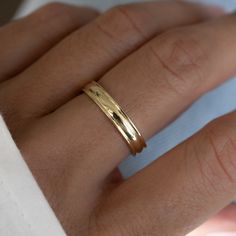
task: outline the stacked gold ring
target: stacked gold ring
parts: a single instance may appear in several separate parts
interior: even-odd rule
[[[101,85],[94,81],[92,81],[92,82],[86,85],[83,89],[83,90],[100,108],[112,122],[122,135],[125,139],[129,146],[133,155],[142,151],[145,146],[146,148],[146,144],[144,139],[134,124],[121,108],[115,101],[105,90]]]

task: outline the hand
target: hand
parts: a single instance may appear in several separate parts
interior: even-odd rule
[[[137,126],[145,138],[149,138],[168,123],[200,96],[229,78],[236,72],[235,63],[236,15],[231,15],[208,21],[218,15],[211,10],[202,6],[178,2],[168,3],[142,3],[117,7],[100,16],[94,10],[56,4],[49,5],[26,17],[2,28],[0,32],[1,67],[0,74],[0,104],[1,110],[15,140],[32,172],[69,236],[82,235],[110,236],[119,235],[183,235],[190,232],[233,200],[236,194],[236,162],[235,158],[236,146],[236,114],[232,113],[213,122],[201,131],[128,180],[123,180],[117,168],[118,164],[129,154],[129,148],[107,118],[91,100],[81,92],[84,85],[92,80],[98,80],[127,113]]]

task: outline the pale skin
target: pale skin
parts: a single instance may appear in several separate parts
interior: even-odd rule
[[[99,109],[82,91],[83,85],[95,79],[105,88],[127,113],[143,135],[146,140],[165,126],[199,97],[236,74],[236,43],[236,14],[221,16],[222,12],[197,5],[182,3],[153,3],[155,2],[120,6],[99,15],[95,10],[59,4],[49,4],[29,16],[13,22],[0,29],[0,108],[14,139],[43,192],[69,236],[101,236],[186,235],[211,218],[207,223],[190,234],[196,236],[203,235],[213,230],[236,230],[236,225],[230,220],[236,217],[235,205],[228,206],[219,216],[212,217],[231,202],[236,195],[236,113],[229,114],[212,122],[199,132],[135,175],[126,180],[122,178],[116,167],[130,152],[127,144],[108,119]],[[227,222],[233,223],[222,226],[216,226],[214,222]]]

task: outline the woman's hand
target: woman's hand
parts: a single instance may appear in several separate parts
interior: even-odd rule
[[[166,125],[200,96],[229,78],[236,73],[235,14],[199,24],[191,25],[220,15],[211,9],[196,5],[176,2],[162,3],[142,3],[117,7],[99,16],[94,10],[56,4],[48,5],[29,16],[2,28],[0,32],[1,67],[0,74],[0,107],[13,136],[31,170],[69,236],[82,235],[110,236],[147,235],[183,235],[191,231],[230,202],[236,196],[236,128],[236,114],[232,113],[213,122],[197,134],[128,180],[123,180],[117,169],[118,164],[130,153],[128,147],[120,135],[100,109],[81,91],[85,84],[97,79],[129,115],[146,139],[150,137]],[[167,30],[185,25],[185,27]]]

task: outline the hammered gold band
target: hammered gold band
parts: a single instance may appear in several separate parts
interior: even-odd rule
[[[144,139],[138,130],[130,119],[121,108],[114,100],[105,90],[101,85],[94,81],[92,81],[92,82],[86,85],[83,89],[83,90],[100,108],[112,122],[122,135],[125,139],[129,146],[133,155],[142,151],[143,148],[147,146]]]

